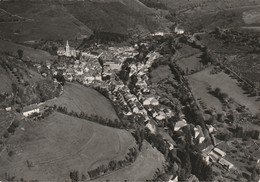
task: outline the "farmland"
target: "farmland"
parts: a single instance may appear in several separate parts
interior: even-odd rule
[[[15,175],[17,180],[21,178],[28,180],[33,180],[34,179],[48,181],[69,179],[69,173],[74,170],[86,174],[88,170],[92,169],[103,164],[107,164],[111,160],[116,160],[124,158],[129,148],[135,145],[135,141],[131,135],[131,134],[125,131],[107,127],[84,120],[75,118],[55,112],[53,114],[41,121],[36,122],[26,121],[21,126],[24,130],[18,129],[15,135],[11,136],[8,142],[8,151],[12,150],[14,154],[12,156],[8,156],[6,151],[2,152],[0,156],[0,179],[4,177],[4,173],[6,172],[11,175]],[[27,161],[32,162],[32,166],[29,166]]]
[[[145,141],[144,143],[141,151],[135,162],[131,165],[127,167],[113,173],[109,175],[102,177],[97,180],[101,181],[105,181],[107,180],[116,181],[122,181],[126,180],[135,181],[143,181],[151,179],[157,170],[157,168],[162,169],[163,161],[164,163],[164,158],[162,154]]]
[[[236,84],[238,84],[236,80],[231,78],[231,77],[223,72],[221,72],[217,74],[209,74],[213,67],[210,67],[202,71],[189,76],[189,80],[193,88],[193,92],[205,102],[207,106],[214,107],[214,106],[218,109],[220,109],[220,102],[213,98],[215,97],[213,96],[210,97],[208,92],[207,94],[207,87],[210,86],[214,88],[215,88],[219,87],[223,92],[227,94],[235,100],[236,102],[249,108],[249,110],[255,114],[259,112],[260,104],[260,102],[256,101],[256,97],[250,97],[242,92],[245,92]]]
[[[0,50],[3,52],[10,52],[14,55],[17,55],[17,50],[19,49],[23,50],[23,59],[26,59],[31,60],[35,62],[40,62],[45,60],[52,59],[52,56],[48,53],[44,51],[35,49],[21,45],[6,41],[2,40],[0,40]]]
[[[66,83],[64,88],[64,92],[61,96],[56,99],[49,101],[47,101],[46,105],[52,105],[56,104],[57,106],[66,107],[70,113],[70,111],[72,111],[79,112],[77,113],[83,112],[90,115],[92,114],[96,115],[113,120],[118,118],[114,109],[110,102],[102,95],[96,91],[92,89],[82,86],[78,84],[70,83]]]

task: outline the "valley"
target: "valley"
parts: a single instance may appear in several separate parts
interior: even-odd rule
[[[147,181],[260,181],[260,167],[260,64],[259,9],[260,3],[256,0],[174,0],[72,0],[36,1],[9,0],[0,2],[0,181]]]

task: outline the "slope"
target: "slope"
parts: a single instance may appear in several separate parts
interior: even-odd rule
[[[93,114],[96,115],[113,120],[118,118],[114,109],[110,102],[102,95],[96,91],[90,88],[85,87],[81,85],[72,83],[66,83],[64,88],[64,92],[61,96],[56,99],[52,100],[46,102],[46,105],[52,105],[56,104],[58,106],[65,107],[67,108],[69,112],[74,111],[78,113],[83,112],[89,115]]]
[[[64,7],[59,4],[55,3],[48,4],[43,2],[39,3],[22,2],[18,2],[10,3],[6,2],[1,4],[0,7],[11,13],[18,14],[29,19],[26,21],[8,22],[2,22],[0,28],[0,36],[19,42],[24,42],[24,41],[45,39],[46,40],[57,40],[66,39],[70,40],[79,39],[87,37],[91,34],[91,30],[86,26],[79,21],[69,13],[67,11]]]
[[[8,156],[6,149],[0,155],[0,179],[3,178],[6,172],[11,175],[14,175],[18,179],[22,178],[25,180],[54,181],[62,181],[69,180],[69,172],[76,170],[82,174],[87,174],[87,171],[103,164],[107,164],[111,160],[120,160],[124,158],[130,147],[135,146],[135,141],[131,135],[131,134],[123,130],[111,128],[96,124],[88,121],[75,118],[55,112],[53,114],[43,120],[44,121],[34,122],[24,121],[22,126],[24,130],[18,129],[15,135],[11,136],[8,142],[8,150],[14,153],[12,156]],[[32,162],[32,166],[28,166],[27,161]]]
[[[94,0],[92,1],[78,2],[67,4],[65,5],[68,9],[75,17],[93,30],[97,30],[116,33],[125,34],[131,29],[135,29],[139,28],[146,31],[152,31],[159,28],[160,24],[155,20],[156,14],[152,10],[148,8],[137,0],[111,0],[107,1],[101,0]]]

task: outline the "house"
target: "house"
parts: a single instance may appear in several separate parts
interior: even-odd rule
[[[156,119],[160,121],[166,119],[166,114],[164,112],[160,111],[158,116],[156,116]]]
[[[143,105],[155,105],[153,106],[159,105],[159,101],[153,97],[149,97],[151,98],[147,98],[147,99],[143,101]]]
[[[127,116],[133,115],[132,114],[132,113],[128,107],[126,105],[123,109],[123,114]]]
[[[11,111],[12,108],[11,107],[7,107],[6,109],[5,107],[5,111],[7,111],[7,112]]]
[[[195,136],[194,137],[195,139],[199,136],[200,132],[198,128],[196,127],[194,128]]]
[[[208,127],[209,133],[213,133],[217,131],[212,125],[207,125]]]
[[[27,117],[35,113],[40,113],[40,110],[37,104],[32,104],[34,105],[27,106],[23,108],[23,116]]]
[[[156,33],[152,34],[152,36],[164,36],[164,32],[154,32]]]
[[[221,165],[229,170],[235,167],[234,166],[234,165],[225,159],[224,158],[220,158],[222,159],[219,159],[218,163],[221,164]]]
[[[178,27],[180,26],[176,26],[175,29],[175,33],[179,35],[184,34],[184,30],[180,28]]]
[[[213,151],[222,157],[226,156],[226,153],[218,148],[214,148]]]
[[[211,162],[216,162],[222,157],[220,156],[216,153],[213,151],[211,151],[208,155],[210,158]]]
[[[146,126],[151,132],[152,133],[154,134],[156,130],[156,129],[149,121],[146,125]]]
[[[137,106],[134,106],[132,109],[133,113],[134,113],[138,114],[139,112],[139,110]]]
[[[177,122],[176,123],[174,127],[174,131],[178,131],[179,130],[187,125],[187,123],[185,119],[183,119]]]
[[[198,142],[200,145],[203,141],[204,143],[205,138],[204,134],[202,130],[201,126],[198,125],[194,128],[195,134],[194,138],[196,138],[194,139],[198,138]]]

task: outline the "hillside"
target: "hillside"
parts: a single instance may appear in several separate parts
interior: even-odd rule
[[[25,21],[9,22],[2,22],[0,28],[0,33],[3,37],[8,38],[15,41],[22,42],[32,40],[38,40],[42,39],[49,40],[49,39],[54,40],[83,38],[88,36],[91,34],[91,30],[86,26],[79,21],[70,14],[69,14],[65,8],[58,4],[37,3],[23,2],[17,2],[10,4],[7,2],[6,4],[2,3],[0,7],[13,14],[18,14],[29,19],[30,20]]]
[[[15,135],[11,136],[8,142],[8,151],[12,150],[13,154],[11,157],[7,155],[7,151],[2,152],[0,156],[0,180],[3,179],[6,172],[11,175],[14,175],[18,179],[22,178],[25,180],[54,181],[60,180],[63,181],[69,178],[69,173],[72,171],[77,170],[81,173],[86,174],[88,170],[92,169],[99,165],[106,164],[111,160],[116,160],[124,158],[129,148],[135,145],[135,141],[131,135],[131,134],[125,131],[107,127],[93,123],[88,121],[75,118],[55,112],[50,116],[42,121],[34,122],[25,121],[22,125],[24,130],[18,129]],[[29,168],[26,161],[32,162],[32,166]]]
[[[107,1],[99,0],[90,1],[80,2],[75,3],[66,5],[69,11],[79,20],[85,24],[93,30],[97,30],[116,33],[126,34],[129,29],[134,29],[139,28],[146,31],[153,31],[160,27],[159,23],[155,21],[156,14],[150,9],[145,6],[137,0],[111,0]]]
[[[142,149],[139,155],[134,163],[128,167],[124,168],[106,176],[102,177],[97,180],[102,181],[108,181],[106,180],[113,181],[144,181],[152,179],[152,177],[156,172],[158,169],[162,170],[164,161],[164,156],[156,149],[152,147],[149,143],[145,141],[143,145]]]
[[[14,43],[8,41],[0,40],[0,52],[7,52],[12,54],[13,55],[18,57],[17,50],[21,49],[22,51],[23,49],[23,57],[22,59],[26,60],[30,60],[34,62],[39,62],[49,60],[53,58],[48,52],[37,49],[32,49],[34,48],[29,47]]]
[[[47,1],[42,1],[38,3],[32,1],[0,2],[0,9],[8,13],[11,17],[18,16],[24,17],[24,19],[13,22],[6,20],[0,23],[0,36],[16,41],[20,42],[43,39],[48,40],[59,40],[63,39],[68,40],[82,39],[91,35],[93,31],[100,31],[124,34],[126,34],[131,30],[136,30],[149,32],[150,31],[154,31],[158,29],[167,29],[165,25],[161,25],[155,12],[137,0],[110,0],[108,1],[98,0],[92,1],[71,1],[67,2]]]
[[[232,26],[236,27],[244,25],[243,18],[243,13],[249,10],[254,9],[260,6],[260,1],[256,0],[217,0],[219,1],[213,0],[181,0],[140,0],[146,5],[152,8],[159,9],[165,9],[170,11],[171,16],[168,15],[168,19],[172,21],[182,25],[186,31],[200,31],[204,29],[213,29],[217,26],[224,26],[228,27]],[[249,18],[255,15],[250,15]],[[252,28],[257,28],[256,26]]]
[[[64,92],[61,96],[56,99],[51,100],[46,102],[46,105],[52,105],[56,104],[58,106],[65,107],[67,108],[69,112],[74,111],[78,113],[83,112],[89,115],[94,114],[92,115],[96,115],[113,120],[118,118],[114,109],[111,103],[102,95],[96,91],[90,88],[85,87],[81,85],[72,83],[66,83],[64,88]]]

